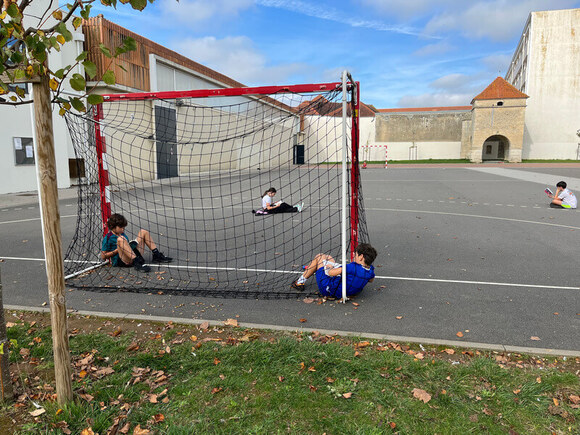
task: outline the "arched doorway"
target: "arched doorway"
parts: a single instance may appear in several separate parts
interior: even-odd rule
[[[506,160],[509,154],[509,141],[506,137],[499,135],[493,135],[484,141],[482,152],[482,161],[492,161],[497,160],[502,161]]]

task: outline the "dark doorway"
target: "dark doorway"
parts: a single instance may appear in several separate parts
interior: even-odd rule
[[[157,175],[159,179],[174,177],[178,176],[178,157],[177,148],[176,113],[175,109],[159,106],[155,106],[155,128],[157,155]]]
[[[509,142],[507,138],[503,136],[499,135],[495,135],[490,137],[484,142],[482,152],[482,161],[503,161],[507,158],[508,154],[509,146]]]

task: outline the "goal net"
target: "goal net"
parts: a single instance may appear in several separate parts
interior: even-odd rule
[[[289,287],[318,252],[329,253],[340,263],[342,239],[349,257],[358,243],[368,241],[358,165],[358,84],[351,80],[347,82],[255,88],[236,88],[112,95],[105,96],[105,101],[84,115],[66,115],[82,180],[79,184],[78,215],[75,234],[65,254],[67,285],[76,287],[152,292],[175,292],[215,296],[276,298],[297,296],[299,292]],[[152,269],[149,273],[113,266],[99,257],[108,217],[113,213],[122,214],[128,221],[126,232],[130,240],[135,238],[141,228],[147,230],[161,252],[174,259],[167,264],[151,264],[151,253],[146,247],[143,257]],[[260,214],[264,194],[271,186],[278,190],[272,201],[282,201],[290,206],[288,213]],[[306,294],[317,292],[315,283],[306,287]],[[300,212],[291,208],[303,204]],[[345,203],[346,213],[340,207]]]

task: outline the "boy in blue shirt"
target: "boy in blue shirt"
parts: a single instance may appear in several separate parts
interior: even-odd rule
[[[315,274],[320,294],[325,297],[342,298],[342,266],[334,262],[334,260],[330,255],[324,254],[317,254],[299,279],[292,283],[291,287],[301,291],[305,289],[305,283],[309,277]],[[375,276],[373,263],[377,255],[376,251],[370,244],[360,243],[355,250],[354,261],[346,265],[346,273],[347,297],[351,297],[361,292],[366,284],[373,281]]]
[[[153,257],[152,262],[167,263],[172,262],[172,258],[166,257],[163,253],[159,252],[148,231],[143,229],[140,229],[136,240],[130,242],[124,231],[128,223],[124,216],[115,213],[111,215],[107,221],[108,232],[103,239],[102,245],[101,258],[104,260],[110,260],[113,266],[120,267],[129,267],[133,266],[136,271],[147,272],[151,270],[149,266],[145,265],[145,261],[142,255],[146,246],[152,251]]]

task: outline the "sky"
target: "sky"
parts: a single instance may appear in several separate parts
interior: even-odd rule
[[[505,76],[530,11],[579,8],[580,0],[181,0],[157,0],[140,12],[120,3],[116,10],[99,5],[93,7],[91,15],[103,14],[105,18],[149,39],[249,86],[286,85],[305,83],[323,83],[340,81],[342,71],[346,69],[361,83],[361,100],[378,108],[423,107],[469,105],[472,99],[498,76]]]

